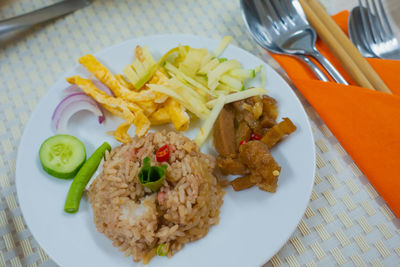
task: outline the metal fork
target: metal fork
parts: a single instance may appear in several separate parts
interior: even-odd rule
[[[255,3],[260,0],[241,0],[241,9],[244,21],[251,35],[256,42],[262,47],[270,52],[277,54],[288,54],[283,52],[275,43],[275,40],[271,38],[270,31],[271,33],[271,28],[266,26],[264,22],[266,18],[265,17],[265,13],[261,12],[255,7]],[[302,55],[289,54],[290,55],[297,58],[307,64],[317,77],[322,81],[330,81],[323,72],[311,59],[306,56]]]
[[[364,57],[366,57],[370,58],[377,57],[372,52],[366,42],[362,27],[361,16],[360,8],[358,6],[353,8],[350,14],[348,24],[348,33],[351,40]],[[372,19],[376,19],[374,15]]]
[[[315,44],[317,36],[315,31],[309,24],[298,0],[262,0],[260,1],[256,1],[256,7],[261,10],[265,10],[266,18],[264,22],[267,27],[271,27],[272,37],[278,46],[283,52],[294,53],[299,55],[312,56],[323,66],[336,82],[348,85],[346,81],[330,62],[316,49]]]
[[[375,55],[380,58],[391,59],[395,59],[400,60],[400,47],[398,41],[394,35],[385,10],[383,5],[382,0],[378,0],[378,6],[375,0],[366,0],[364,1],[358,0],[360,13],[361,13],[361,21],[362,27],[360,27],[364,34],[365,41],[371,52]],[[362,3],[365,2],[365,5]]]

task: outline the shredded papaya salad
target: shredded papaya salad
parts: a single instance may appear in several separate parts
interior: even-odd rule
[[[213,52],[205,48],[195,48],[185,45],[180,45],[171,49],[156,61],[146,46],[138,46],[134,49],[135,55],[133,62],[125,67],[122,74],[114,74],[109,70],[93,55],[85,55],[78,60],[96,78],[90,79],[76,75],[66,79],[72,85],[66,89],[67,94],[56,108],[53,115],[53,124],[58,133],[66,132],[69,118],[75,113],[83,109],[89,110],[97,116],[99,123],[103,123],[105,116],[104,109],[125,121],[113,132],[115,139],[123,143],[128,143],[131,139],[128,131],[132,124],[136,127],[135,132],[139,137],[145,135],[152,125],[160,125],[172,123],[175,129],[179,131],[188,130],[191,119],[196,117],[203,122],[194,141],[198,146],[202,145],[208,137],[219,114],[225,104],[253,96],[265,94],[265,76],[263,67],[259,66],[254,69],[244,69],[238,60],[222,57],[224,51],[231,41],[232,37],[224,37],[220,43]],[[248,88],[247,83],[257,77],[261,77],[260,87]]]

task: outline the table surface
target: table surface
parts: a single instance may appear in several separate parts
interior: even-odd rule
[[[234,43],[258,56],[266,55],[250,38],[244,26],[239,8],[239,1],[225,0],[208,1],[204,0],[132,0],[96,0],[89,6],[70,15],[36,27],[9,40],[1,40],[0,47],[0,240],[0,266],[57,266],[34,239],[25,223],[17,200],[15,186],[15,168],[17,149],[24,127],[39,100],[62,73],[76,64],[76,59],[83,54],[92,53],[110,45],[134,37],[165,33],[180,33],[193,34],[218,39],[226,35],[234,36]],[[363,175],[310,105],[303,98],[303,103],[311,120],[317,153],[317,169],[314,187],[309,205],[298,227],[287,243],[265,266],[315,266],[320,265],[367,266],[396,266],[400,261],[400,225],[399,221]],[[0,19],[27,12],[57,1],[53,0],[1,0],[0,5]],[[398,38],[400,26],[400,0],[385,0]],[[357,0],[323,0],[325,5],[331,14],[344,9],[350,9],[356,4]],[[267,61],[279,71],[279,65],[267,55]]]

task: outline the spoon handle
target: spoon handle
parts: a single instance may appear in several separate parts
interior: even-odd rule
[[[381,57],[385,59],[400,60],[400,53],[395,53],[393,54],[388,55],[385,57]]]
[[[90,1],[80,0],[69,0],[67,1],[62,1],[34,11],[14,17],[4,20],[0,20],[0,35],[8,33],[12,31],[23,29],[49,20],[71,12],[88,5]]]
[[[298,58],[304,62],[306,64],[307,64],[317,77],[320,80],[326,82],[330,81],[329,80],[322,71],[311,59],[306,56],[302,55],[299,55]]]
[[[312,56],[318,61],[320,62],[320,63],[326,70],[336,82],[341,84],[348,85],[347,81],[346,81],[338,71],[319,51],[316,50],[315,49],[311,55]]]

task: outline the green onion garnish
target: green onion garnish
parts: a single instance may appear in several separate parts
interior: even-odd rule
[[[156,252],[158,256],[166,256],[168,253],[168,249],[169,251],[168,247],[165,246],[165,244],[160,244],[157,248]]]

